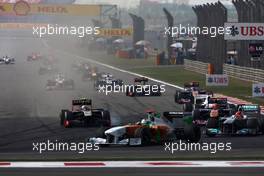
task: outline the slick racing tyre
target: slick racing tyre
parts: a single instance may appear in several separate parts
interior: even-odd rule
[[[150,145],[151,143],[151,138],[152,136],[149,128],[138,128],[137,130],[136,128],[135,135],[134,134],[135,138],[141,138],[141,145],[143,146]]]
[[[175,103],[178,103],[179,99],[179,96],[180,92],[178,91],[176,91],[175,96]]]
[[[62,110],[60,114],[60,125],[63,126],[65,118],[65,114],[66,114],[68,110]]]
[[[248,119],[247,122],[247,128],[253,131],[253,135],[257,135],[259,130],[258,120],[255,118],[251,118],[253,119]]]
[[[70,111],[66,110],[62,110],[60,116],[60,121],[61,125],[65,127],[66,128],[72,127],[71,126],[71,122],[70,121],[72,114]]]
[[[102,121],[102,125],[105,127],[111,127],[111,119],[110,112],[109,111],[105,111],[103,112]]]
[[[200,127],[196,126],[198,125],[190,124],[192,125],[186,125],[184,128],[184,132],[185,138],[188,142],[192,143],[196,143],[200,141],[201,137],[201,131]]]

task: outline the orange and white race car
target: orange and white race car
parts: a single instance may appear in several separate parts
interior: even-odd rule
[[[104,132],[105,138],[91,138],[87,141],[102,145],[126,145],[135,146],[142,145],[142,146],[154,144],[162,144],[163,142],[175,140],[185,140],[191,142],[199,142],[201,136],[201,132],[200,127],[196,126],[193,122],[192,114],[183,112],[164,112],[162,116],[154,111],[147,111],[147,117],[142,119],[141,122],[137,122],[136,124],[129,124],[127,125],[114,127],[109,129]]]

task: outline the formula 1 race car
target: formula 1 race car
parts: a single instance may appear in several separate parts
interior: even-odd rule
[[[148,79],[144,77],[139,77],[141,78],[135,78],[134,81],[134,85],[130,85],[126,87],[126,96],[134,97],[137,96],[161,96],[161,86],[159,85],[149,85],[145,84],[148,83]]]
[[[227,98],[223,98],[219,97],[217,98],[207,97],[202,104],[203,105],[196,106],[199,108],[195,109],[194,109],[193,113],[194,121],[195,121],[200,124],[205,125],[207,121],[210,117],[210,113],[213,108],[213,106],[216,106],[219,111],[219,117],[228,117],[232,115],[233,111],[234,111],[230,105],[227,100]]]
[[[2,56],[4,57],[0,58],[0,64],[6,64],[6,65],[10,64],[14,64],[15,63],[15,59],[8,56]]]
[[[43,67],[41,66],[39,70],[39,75],[52,74],[57,74],[59,72],[58,68],[57,68],[52,65],[46,65]]]
[[[111,91],[120,90],[120,87],[123,86],[123,80],[119,79],[114,79],[113,75],[104,73],[100,73],[102,74],[98,76],[100,77],[94,82],[94,86],[96,90],[100,90],[101,92],[101,90],[105,91],[106,90]]]
[[[60,74],[56,76],[55,77],[53,80],[48,80],[46,86],[46,90],[74,90],[75,86],[74,85],[74,81],[71,79],[67,79],[62,75]]]
[[[224,117],[213,118],[209,118],[206,127],[206,135],[210,137],[213,137],[217,135],[257,135],[260,133],[264,134],[264,117],[262,116],[261,115],[260,110],[260,106],[258,105],[251,104],[248,104],[244,105],[238,105],[236,106],[237,110],[236,111],[232,116]]]
[[[82,62],[78,61],[72,64],[72,68],[76,71],[80,73],[83,73],[91,70],[92,67],[90,63],[88,62]]]
[[[102,109],[93,109],[92,106],[92,101],[88,99],[78,99],[72,101],[72,109],[70,110],[62,110],[60,114],[60,124],[66,128],[73,127],[76,123],[86,126],[91,126],[110,127],[111,125],[111,120],[109,111]]]
[[[35,61],[40,60],[44,57],[39,53],[33,53],[27,57],[27,61]]]
[[[104,133],[105,138],[90,138],[88,141],[92,143],[95,143],[103,145],[119,145],[142,146],[154,144],[162,144],[163,142],[177,140],[185,140],[189,142],[199,142],[201,136],[201,132],[200,128],[192,123],[192,117],[190,113],[178,112],[164,112],[162,116],[154,111],[147,111],[147,117],[142,119],[141,122],[137,122],[136,124],[130,124],[123,126],[119,126],[108,129]]]
[[[97,67],[90,67],[92,68],[83,71],[83,73],[82,80],[84,81],[95,80],[93,81],[97,80],[99,75]]]

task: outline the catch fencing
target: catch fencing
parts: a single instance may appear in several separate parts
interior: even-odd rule
[[[223,66],[224,74],[226,74],[231,77],[246,81],[255,82],[264,82],[264,70],[260,69],[256,69],[247,67],[235,66],[237,65],[224,64]],[[184,66],[185,69],[188,70],[203,74],[207,74],[208,72],[208,63],[196,61],[185,59]]]

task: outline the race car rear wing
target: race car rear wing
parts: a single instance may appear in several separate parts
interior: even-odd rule
[[[184,88],[186,88],[197,87],[198,89],[199,85],[199,82],[189,82],[191,83],[186,83],[184,84]]]
[[[92,105],[92,100],[88,99],[80,99],[76,100],[72,100],[72,105],[75,106],[88,105]]]
[[[134,81],[136,83],[144,83],[144,85],[147,81],[148,83],[148,78],[142,77],[138,78],[135,78]]]

